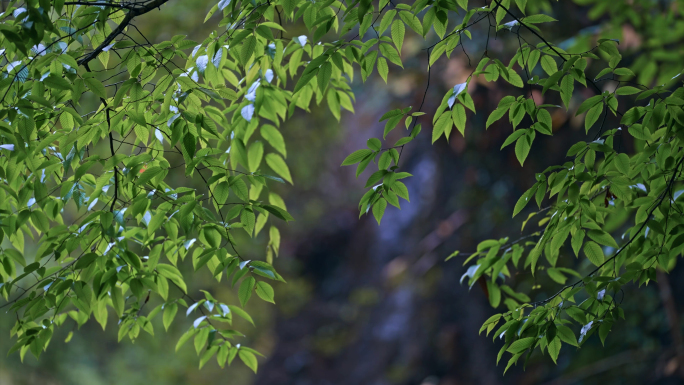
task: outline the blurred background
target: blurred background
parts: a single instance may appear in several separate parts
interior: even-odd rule
[[[519,235],[524,213],[511,220],[512,208],[520,195],[534,183],[534,173],[564,161],[564,155],[572,143],[585,139],[583,119],[560,108],[553,114],[554,137],[537,137],[524,169],[516,160],[512,146],[498,150],[512,129],[505,118],[485,131],[486,118],[503,96],[522,92],[502,82],[490,83],[476,77],[469,89],[479,113],[469,113],[465,139],[455,129],[450,138],[430,145],[430,119],[448,89],[466,80],[481,56],[489,28],[486,20],[470,29],[474,37],[448,59],[442,58],[433,66],[424,108],[423,133],[403,150],[401,167],[415,176],[404,180],[412,198],[399,209],[389,206],[380,227],[371,216],[359,219],[357,205],[371,167],[358,179],[354,178],[355,167],[338,166],[349,153],[364,147],[368,137],[381,137],[384,124],[377,121],[388,109],[420,105],[428,82],[426,48],[439,38],[431,31],[427,42],[408,32],[402,54],[405,70],[391,65],[388,85],[375,73],[365,84],[355,75],[353,86],[357,97],[354,114],[344,112],[339,124],[324,105],[312,108],[310,115],[300,111],[281,127],[289,148],[287,161],[296,184],[279,189],[296,221],[281,229],[283,241],[276,267],[289,283],[276,285],[276,306],[254,300],[248,305],[257,327],[242,325],[248,336],[243,341],[266,355],[256,375],[238,362],[223,370],[212,360],[200,371],[194,350],[189,345],[174,353],[177,340],[192,322],[181,314],[166,334],[157,316],[154,337],[144,334],[133,344],[127,340],[117,343],[116,317],[112,312],[106,332],[93,319],[77,331],[69,343],[64,342],[72,328],[71,320],[58,331],[39,361],[29,354],[21,365],[18,354],[0,359],[0,385],[198,384],[228,383],[234,385],[263,384],[302,385],[353,384],[391,385],[526,384],[684,384],[676,358],[682,351],[680,314],[684,308],[684,268],[679,264],[669,276],[642,288],[628,287],[622,304],[628,319],[615,324],[603,347],[595,334],[580,350],[563,347],[557,365],[536,352],[524,368],[521,362],[503,377],[507,356],[496,366],[496,356],[503,343],[477,334],[482,322],[494,313],[480,287],[458,284],[465,270],[462,257],[443,262],[453,250],[473,251],[481,240]],[[625,64],[639,65],[645,33],[629,22],[609,22],[608,15],[591,15],[590,7],[568,2],[528,1],[528,13],[547,12],[561,21],[541,28],[546,39],[576,53],[591,48],[598,36],[620,38]],[[172,0],[158,11],[141,17],[136,24],[153,43],[184,33],[200,42],[216,24],[201,22],[214,2]],[[509,283],[535,300],[545,298],[560,286],[552,281],[520,271]],[[507,63],[519,44],[511,32],[491,30],[488,54]],[[237,302],[237,290],[214,280],[204,271],[190,277],[195,290],[205,289],[221,300]],[[242,239],[240,245],[250,259],[263,259],[266,239],[263,233],[254,240]],[[561,104],[556,92],[534,94],[537,102]],[[669,75],[666,65],[638,81],[648,83]],[[594,92],[577,87],[570,111]],[[0,330],[7,332],[15,321],[10,313],[0,315]],[[305,27],[296,25],[287,30],[290,37],[307,33]],[[7,351],[14,342],[6,336],[0,339],[0,351]],[[387,138],[390,144],[407,133],[397,129]],[[620,144],[629,151],[634,144],[625,136]],[[564,254],[567,266],[577,263],[570,252]],[[682,37],[675,38],[675,51],[681,53]],[[603,67],[590,65],[587,72],[594,75]],[[526,232],[536,231],[536,223],[529,223]],[[664,6],[663,14],[673,11]]]

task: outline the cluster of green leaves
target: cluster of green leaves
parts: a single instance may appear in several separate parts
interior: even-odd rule
[[[536,176],[536,183],[520,197],[514,209],[514,217],[534,200],[540,209],[529,214],[522,227],[536,216],[540,230],[513,242],[508,238],[484,241],[464,261],[470,265],[462,280],[468,279],[468,285],[481,282],[493,307],[505,306],[509,311],[487,319],[481,330],[489,333],[503,321],[494,335],[506,340],[498,359],[506,352],[512,354],[506,370],[525,354],[530,355],[537,347],[556,361],[563,343],[580,347],[596,329],[603,342],[615,321],[624,316],[614,297],[629,283],[645,284],[654,279],[656,268],[671,270],[684,249],[684,224],[682,220],[681,175],[684,158],[684,90],[681,83],[681,62],[674,77],[652,88],[633,81],[636,76],[632,69],[619,66],[623,58],[614,39],[599,39],[593,48],[580,53],[569,53],[545,40],[535,24],[556,21],[546,14],[526,15],[526,1],[516,1],[518,18],[507,0],[495,0],[487,7],[468,10],[461,24],[447,37],[436,28],[440,41],[431,47],[429,66],[457,46],[452,39],[466,33],[472,15],[482,15],[495,25],[497,31],[509,31],[519,41],[519,47],[506,66],[500,59],[490,57],[485,46],[483,56],[467,81],[446,94],[433,117],[432,141],[449,136],[454,125],[463,136],[467,123],[467,108],[475,114],[475,106],[467,91],[468,85],[474,76],[481,75],[486,81],[495,82],[500,79],[523,90],[522,95],[506,95],[487,119],[486,128],[506,116],[513,130],[501,148],[515,143],[515,153],[521,165],[527,158],[537,133],[553,135],[552,110],[561,106],[535,102],[533,89],[545,94],[556,92],[567,109],[572,108],[576,83],[598,94],[583,101],[573,112],[584,119],[587,135],[593,127],[596,133],[592,140],[575,144],[569,148],[566,163],[550,167]],[[380,140],[371,139],[368,150],[357,150],[342,165],[359,164],[357,175],[377,156],[380,170],[369,177],[366,187],[375,186],[361,199],[361,214],[371,211],[379,222],[394,189],[394,176],[399,174],[398,155],[408,140],[382,150]],[[516,292],[512,269],[529,271],[536,277],[543,271],[558,287],[556,295],[531,303],[530,293]],[[389,111],[385,135],[411,109]],[[619,142],[627,135],[632,136],[637,151],[633,155],[621,152]],[[608,64],[593,76],[586,73],[590,61]],[[596,85],[606,81],[616,84],[610,91]],[[608,129],[605,123],[619,119],[619,128]],[[585,258],[578,263],[561,257],[572,255]],[[542,40],[536,46],[528,43],[528,36]],[[627,105],[626,112],[620,112],[620,105]],[[457,250],[446,259],[461,255]],[[391,158],[396,163],[387,171]]]
[[[522,227],[536,216],[540,230],[515,241],[505,239],[484,241],[464,262],[470,265],[462,280],[468,278],[471,287],[477,281],[486,282],[486,291],[493,308],[504,304],[509,310],[487,320],[480,331],[492,332],[498,326],[494,336],[505,340],[498,359],[507,352],[511,354],[506,370],[522,356],[529,357],[537,347],[556,361],[563,343],[579,347],[597,330],[602,343],[616,321],[625,316],[615,299],[627,283],[646,284],[655,278],[656,269],[671,270],[684,250],[684,222],[680,219],[684,203],[680,198],[682,164],[684,160],[684,91],[679,74],[654,88],[631,81],[636,75],[630,68],[619,67],[622,57],[614,40],[600,39],[595,49],[579,54],[570,54],[546,41],[534,47],[522,43],[507,68],[496,60],[496,71],[488,71],[487,58],[483,59],[477,69],[489,81],[494,81],[499,74],[512,85],[522,86],[510,75],[515,62],[520,70],[532,73],[538,62],[548,77],[530,76],[527,85],[541,87],[542,93],[557,91],[566,108],[570,107],[576,81],[599,94],[582,101],[574,114],[583,116],[587,133],[601,121],[593,141],[575,143],[567,151],[568,163],[550,167],[536,175],[536,183],[520,197],[514,209],[514,217],[534,199],[540,209],[529,214]],[[502,147],[515,143],[515,153],[522,166],[537,132],[552,134],[551,105],[538,105],[530,96],[505,96],[488,118],[487,127],[502,118],[508,110],[513,131]],[[527,293],[517,293],[512,287],[512,268],[529,271],[536,276],[542,271],[559,286],[555,295],[532,303]],[[608,66],[593,77],[585,75],[588,59],[607,62]],[[634,140],[636,151],[633,155],[621,152],[619,143],[627,134]],[[612,80],[617,86],[611,91],[604,91],[595,84],[604,80]],[[606,123],[609,114],[619,117],[619,128],[607,129]],[[515,19],[515,25],[524,30],[526,18]],[[586,258],[578,263],[563,257],[572,255]],[[526,129],[516,128],[524,121],[532,126]],[[620,113],[620,103],[628,106],[626,112]],[[449,258],[460,255],[455,251]]]
[[[681,0],[669,0],[660,4],[649,0],[623,1],[611,2],[602,0],[574,0],[578,5],[591,6],[587,14],[593,20],[602,19],[606,36],[617,37],[621,35],[625,27],[632,29],[646,45],[649,49],[639,49],[634,52],[630,52],[633,60],[630,67],[635,73],[637,82],[641,84],[651,84],[655,80],[657,85],[664,83],[681,72],[681,53],[672,49],[684,36],[684,31],[681,27],[682,21],[678,11],[684,4]],[[587,45],[591,37],[586,35],[577,37]],[[624,36],[630,38],[634,36]]]
[[[421,124],[415,125],[409,135],[398,140],[391,148],[383,149],[381,140],[373,137],[367,141],[367,149],[358,150],[348,156],[343,162],[342,166],[358,164],[356,172],[357,177],[366,169],[370,162],[378,158],[378,171],[374,172],[368,179],[365,188],[372,187],[362,198],[359,204],[360,216],[372,209],[373,214],[379,224],[384,214],[388,202],[395,207],[400,208],[399,197],[409,201],[408,189],[400,180],[412,175],[405,172],[396,172],[399,163],[400,153],[397,148],[401,149],[404,145],[414,139],[421,132]],[[383,139],[404,119],[405,127],[409,128],[414,117],[423,116],[421,112],[408,114],[412,107],[390,111],[383,115],[380,121],[387,120],[384,131]]]
[[[80,326],[92,316],[105,328],[110,307],[119,317],[119,337],[135,339],[142,330],[153,334],[153,318],[160,313],[167,329],[181,306],[200,313],[178,343],[178,349],[192,337],[202,366],[215,356],[221,366],[237,357],[256,372],[258,352],[232,341],[243,334],[232,328],[233,314],[252,322],[244,307],[254,292],[266,302],[274,302],[274,289],[267,281],[284,281],[271,265],[281,246],[277,222],[292,220],[281,197],[270,189],[273,183],[293,183],[280,125],[299,108],[306,111],[324,101],[339,121],[342,109],[354,112],[351,84],[358,69],[364,82],[376,70],[387,83],[391,64],[402,67],[401,52],[407,32],[428,40],[432,29],[439,40],[429,48],[429,68],[443,56],[449,57],[465,37],[472,38],[469,27],[486,20],[499,31],[516,35],[521,45],[507,65],[485,53],[470,78],[445,95],[433,118],[433,141],[450,136],[453,125],[464,135],[468,109],[475,113],[475,104],[466,89],[475,75],[494,82],[501,78],[526,94],[505,96],[487,120],[488,127],[508,113],[513,132],[503,145],[513,144],[521,165],[527,157],[537,132],[552,135],[551,105],[538,105],[530,95],[533,88],[557,93],[569,109],[576,82],[599,92],[576,109],[585,119],[587,131],[602,119],[594,141],[575,144],[567,154],[573,160],[538,174],[536,184],[521,197],[513,213],[521,212],[533,197],[540,206],[540,223],[543,229],[519,241],[485,240],[467,260],[469,284],[484,280],[492,306],[507,305],[508,312],[490,318],[482,329],[492,331],[501,320],[505,321],[496,334],[506,338],[505,350],[513,354],[508,366],[538,346],[556,359],[562,343],[580,345],[596,328],[603,339],[621,313],[613,297],[628,282],[648,283],[657,268],[671,269],[684,244],[684,226],[677,188],[683,160],[684,90],[677,78],[655,87],[629,85],[634,72],[618,66],[622,58],[613,40],[600,40],[595,48],[572,55],[544,40],[535,24],[555,21],[545,14],[526,15],[527,0],[515,0],[519,17],[514,16],[510,0],[495,0],[484,7],[472,7],[467,0],[421,0],[408,4],[381,1],[295,0],[217,1],[204,20],[217,26],[201,43],[179,36],[152,44],[131,22],[138,16],[158,9],[170,0],[148,0],[134,3],[30,0],[21,4],[13,1],[0,17],[2,72],[0,86],[0,240],[8,240],[0,250],[0,291],[18,320],[11,332],[18,339],[12,350],[39,356],[48,345],[55,330],[70,318]],[[409,134],[385,148],[377,137],[345,159],[343,165],[357,164],[357,177],[375,160],[379,169],[368,178],[359,210],[381,220],[388,203],[399,208],[399,198],[410,199],[402,179],[411,175],[399,170],[402,150],[421,132],[422,105],[416,112],[410,107],[387,112],[383,139],[403,121]],[[236,290],[240,306],[219,302],[204,290],[204,299],[194,300],[181,270],[206,268],[220,282],[224,276]],[[510,270],[520,265],[534,274],[542,270],[563,288],[555,296],[535,303],[512,287]],[[269,225],[263,260],[247,260],[238,252],[237,235],[257,237]],[[586,275],[562,265],[568,237],[575,255],[584,255],[592,268]],[[630,155],[615,150],[614,137],[628,134],[637,141],[638,152]],[[585,74],[589,60],[608,62],[595,81]],[[310,35],[286,37],[288,27],[302,20]],[[604,130],[608,113],[621,115],[621,128]],[[618,97],[629,96],[638,105],[620,114]],[[613,92],[601,90],[595,83],[607,78],[619,84]],[[38,246],[32,261],[25,252],[26,235]],[[535,46],[520,41],[523,31],[543,40]],[[579,341],[570,327],[573,321],[581,325]],[[541,210],[541,203],[556,196],[555,202]],[[585,277],[567,285],[567,276]],[[634,226],[624,224],[634,211]],[[625,234],[619,244],[611,234]],[[145,312],[149,300],[159,305]],[[539,263],[543,253],[549,266]]]
[[[274,38],[285,29],[275,21],[282,12],[291,20],[303,16],[327,15],[331,8],[320,4],[306,12],[310,3],[286,1],[282,4],[221,1],[212,8],[205,22],[218,15],[218,28],[199,44],[181,35],[152,45],[130,22],[137,16],[157,9],[167,1],[162,0],[128,3],[44,1],[12,2],[1,17],[3,73],[0,82],[0,240],[8,239],[0,251],[0,291],[18,320],[11,333],[18,340],[11,350],[38,355],[48,346],[55,329],[71,318],[80,326],[92,316],[105,328],[109,311],[119,316],[119,337],[136,338],[142,330],[153,334],[152,320],[162,309],[165,328],[172,322],[179,306],[202,312],[180,342],[194,336],[201,366],[214,355],[221,365],[237,356],[256,372],[255,351],[230,341],[242,333],[229,328],[235,314],[252,322],[250,317],[242,308],[217,302],[208,292],[204,300],[193,300],[181,270],[207,268],[219,282],[224,277],[239,287],[237,298],[244,307],[254,291],[264,301],[274,302],[274,290],[267,280],[284,281],[271,265],[281,246],[277,223],[293,220],[280,196],[269,189],[271,183],[293,182],[286,160],[286,145],[278,127],[298,107],[307,109],[314,95],[319,103],[325,94],[338,117],[341,107],[352,109],[349,86],[340,69],[353,74],[348,61],[332,60],[341,67],[328,65],[311,84],[301,83],[296,93],[285,89],[287,79],[299,76],[308,61],[323,57],[324,46],[307,43],[305,36],[294,39]],[[268,245],[261,261],[245,259],[238,251],[236,232],[255,237],[267,228]],[[31,237],[38,251],[25,253],[25,236]],[[143,311],[150,298],[159,305],[148,312]],[[185,182],[173,176],[184,170]],[[203,189],[187,187],[199,183]]]

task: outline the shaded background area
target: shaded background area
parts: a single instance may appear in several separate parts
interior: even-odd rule
[[[557,364],[535,352],[524,371],[521,363],[502,376],[507,356],[496,366],[496,356],[503,343],[477,334],[482,322],[495,312],[477,285],[470,290],[458,282],[465,270],[460,257],[444,263],[444,258],[454,250],[472,251],[481,240],[520,234],[520,226],[527,213],[509,218],[516,200],[534,182],[534,173],[564,161],[564,154],[573,142],[585,139],[582,117],[573,117],[560,107],[553,115],[554,137],[538,137],[524,168],[517,162],[512,146],[499,150],[511,129],[505,118],[485,131],[486,118],[504,95],[522,93],[506,84],[474,79],[469,89],[479,113],[469,113],[465,138],[454,131],[449,140],[430,145],[430,119],[448,88],[467,79],[482,53],[487,36],[487,20],[471,29],[474,37],[448,59],[440,59],[432,69],[428,92],[426,43],[408,32],[402,55],[406,70],[391,66],[388,85],[375,74],[364,84],[355,76],[356,112],[344,114],[339,124],[324,105],[312,109],[311,115],[300,111],[282,127],[289,148],[287,160],[296,183],[279,191],[296,220],[282,231],[281,257],[274,263],[288,283],[276,285],[276,306],[253,300],[249,305],[256,324],[244,341],[264,353],[257,376],[238,363],[222,371],[213,360],[200,371],[194,350],[189,345],[174,353],[177,340],[192,322],[181,315],[166,334],[157,316],[154,337],[144,334],[133,344],[126,340],[117,343],[116,317],[111,314],[106,332],[92,319],[65,344],[72,323],[60,329],[39,362],[29,355],[22,366],[17,354],[0,360],[0,384],[200,384],[207,383],[300,385],[393,384],[449,385],[464,384],[681,384],[676,359],[684,283],[684,269],[678,265],[670,276],[643,288],[629,287],[622,303],[628,319],[615,325],[603,348],[595,335],[579,351],[563,347]],[[401,167],[415,176],[405,180],[412,199],[399,209],[389,206],[380,227],[371,217],[358,218],[357,204],[372,166],[357,180],[352,167],[338,167],[347,154],[364,147],[368,137],[381,137],[384,124],[377,121],[388,109],[420,105],[425,94],[423,133],[403,150]],[[136,25],[153,41],[161,41],[182,33],[200,40],[215,24],[199,24],[214,2],[203,1],[172,1],[161,10],[144,16]],[[553,3],[554,9],[544,9],[561,21],[541,30],[550,41],[583,50],[593,44],[593,35],[605,20],[590,20],[587,8],[567,2]],[[544,299],[560,285],[521,271],[507,283],[537,299]],[[207,272],[192,275],[192,289],[207,289],[219,300],[237,302],[237,290],[212,280]],[[491,31],[488,52],[507,63],[519,43],[512,33]],[[640,49],[639,32],[626,23],[607,33],[623,40],[625,61],[638,60]],[[249,258],[262,259],[266,235],[260,234],[245,252]],[[535,94],[536,103],[561,104],[556,95]],[[578,89],[570,111],[593,92]],[[0,329],[8,331],[13,322],[11,314],[0,315]],[[397,128],[387,139],[390,144],[406,133]],[[569,251],[561,255],[569,266],[578,263]],[[13,341],[1,338],[0,351],[7,351]],[[300,25],[288,30],[294,37],[306,32]],[[632,148],[631,138],[623,138],[623,148]],[[596,74],[602,67],[589,66],[588,74]],[[537,230],[531,221],[525,233]],[[427,38],[433,43],[437,38],[432,31]],[[584,30],[579,39],[567,40]]]

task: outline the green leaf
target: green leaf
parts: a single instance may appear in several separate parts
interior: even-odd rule
[[[274,205],[270,205],[262,204],[261,208],[262,207],[269,212],[278,218],[282,220],[289,221],[294,221],[294,218],[285,210],[280,207]]]
[[[598,95],[591,97],[583,102],[578,109],[576,113],[576,116],[588,110],[603,100],[603,96],[601,95]]]
[[[606,232],[601,230],[597,230],[593,229],[588,231],[587,234],[591,239],[600,244],[610,246],[614,248],[618,248],[618,245],[612,236]]]
[[[368,156],[374,153],[372,152],[374,151],[367,149],[362,149],[354,152],[345,158],[341,165],[342,166],[352,165],[360,162]]]
[[[403,117],[403,115],[397,115],[390,117],[386,123],[385,126],[383,134],[383,139],[385,139],[388,133],[392,131],[397,125]]]
[[[523,88],[524,84],[521,77],[512,69],[509,69],[508,75],[508,79],[507,79],[510,84],[516,87]]]
[[[106,99],[107,97],[106,89],[105,88],[100,81],[94,78],[85,78],[84,80],[90,90],[97,96],[103,99]]]
[[[639,89],[634,87],[628,86],[624,86],[617,89],[616,92],[617,95],[630,95],[638,93],[643,91]]]
[[[562,78],[561,84],[561,97],[566,107],[566,111],[569,107],[570,101],[572,97],[574,85],[574,81],[573,76],[567,75]]]
[[[553,122],[550,113],[545,109],[539,109],[537,112],[537,120],[544,125],[546,129],[546,133],[552,133],[553,127]]]
[[[191,328],[181,336],[178,341],[176,345],[175,349],[176,353],[190,338],[196,334],[197,330],[195,328]]]
[[[305,86],[316,76],[318,70],[314,70],[316,71],[302,73],[302,75],[297,82],[293,91],[294,95],[298,92]]]
[[[394,48],[389,44],[380,44],[379,48],[382,55],[386,58],[391,62],[396,65],[403,68],[403,63],[402,63],[400,55],[395,48]]]
[[[531,200],[531,199],[534,195],[539,185],[535,184],[532,188],[528,189],[519,199],[514,207],[513,216],[514,218]]]
[[[489,293],[489,297],[490,305],[494,308],[498,307],[500,303],[501,299],[501,291],[498,285],[489,280],[487,280],[486,285]]]
[[[78,259],[75,265],[74,264],[74,269],[78,269],[77,270],[86,268],[92,264],[99,256],[98,254],[94,253],[88,253]]]
[[[372,211],[375,218],[378,223],[379,225],[384,214],[385,210],[387,206],[387,202],[384,198],[380,198],[373,206]]]
[[[619,76],[623,76],[634,77],[636,76],[633,71],[632,71],[628,68],[616,68],[614,71],[615,74]],[[637,90],[635,93],[639,92],[641,90]]]
[[[255,373],[257,372],[258,363],[255,355],[254,354],[243,349],[238,350],[238,355],[241,361]]]
[[[578,255],[584,239],[585,233],[583,230],[577,230],[573,236],[572,235],[571,244],[576,257]]]
[[[539,50],[533,49],[530,53],[527,59],[527,63],[529,71],[529,72],[533,72],[534,69],[540,58],[541,54]]]
[[[508,110],[508,108],[497,108],[490,114],[486,122],[486,128],[487,128],[493,123],[499,120],[505,115]],[[521,132],[525,132],[523,131],[521,130]]]
[[[452,118],[454,122],[456,127],[463,136],[464,134],[466,123],[466,114],[465,109],[463,105],[459,103],[456,103],[452,110]]]
[[[254,290],[256,284],[256,280],[252,277],[246,277],[242,282],[239,288],[238,293],[238,297],[242,306],[244,307],[250,298],[253,290]]]
[[[614,163],[618,171],[622,173],[624,175],[628,176],[630,172],[630,164],[629,157],[626,153],[622,153],[617,155],[614,157]]]
[[[240,222],[243,226],[243,229],[252,237],[255,225],[255,214],[250,208],[246,208],[241,211],[240,216]]]
[[[187,134],[183,136],[183,149],[186,153],[189,158],[193,158],[195,154],[196,150],[196,137],[190,133]]]
[[[562,285],[565,284],[567,278],[561,273],[561,271],[555,268],[548,268],[547,271],[548,276],[556,282]]]
[[[557,336],[564,342],[569,344],[573,346],[579,346],[575,335],[570,328],[564,325],[558,324],[556,325],[557,331]]]
[[[543,94],[550,88],[554,87],[558,85],[558,81],[561,80],[562,75],[563,76],[564,72],[561,70],[553,74],[548,78],[544,81],[544,85],[542,90],[542,94]]]
[[[548,351],[551,358],[553,359],[554,363],[557,363],[557,359],[560,351],[561,349],[561,341],[559,337],[555,337],[548,345]]]
[[[170,280],[175,284],[185,293],[187,293],[187,288],[182,276],[179,270],[173,266],[167,264],[163,264],[159,263],[156,268],[160,275]]]
[[[215,355],[219,348],[218,346],[213,346],[208,348],[203,352],[203,353],[200,359],[199,366],[200,369]]]
[[[516,0],[516,3],[520,11],[524,14],[525,14],[525,10],[527,2],[527,0]]]
[[[397,11],[393,9],[386,12],[385,13],[377,30],[379,34],[383,34],[385,30],[389,27],[393,20],[396,15]]]
[[[396,47],[398,52],[401,53],[403,43],[405,34],[405,28],[404,23],[400,20],[395,20],[391,26],[391,32],[392,40]]]
[[[534,345],[536,338],[532,337],[527,337],[525,338],[519,339],[515,341],[508,347],[507,351],[514,354],[520,353],[528,349]]]
[[[278,155],[273,153],[268,153],[265,158],[266,162],[271,169],[276,172],[276,174],[280,176],[287,181],[292,184],[292,180],[289,169],[282,157]]]
[[[272,125],[266,124],[261,127],[260,131],[261,135],[268,143],[285,157],[287,156],[285,143],[282,135],[279,130]]]
[[[376,138],[371,138],[367,140],[367,147],[373,151],[380,151],[381,149],[382,144],[380,140]]]
[[[248,163],[250,172],[256,172],[259,167],[260,166],[264,151],[263,143],[258,141],[251,144],[248,151]]]
[[[386,60],[387,59],[380,57],[382,58],[378,58],[377,63],[377,68],[378,72],[386,84],[389,70]]]
[[[541,64],[542,68],[548,75],[552,75],[558,72],[557,64],[556,63],[552,56],[547,55],[543,55],[541,58]]]
[[[510,135],[508,137],[505,141],[501,147],[501,149],[509,145],[515,141],[522,136],[526,134],[526,130],[516,130]]]
[[[256,46],[256,42],[257,42],[256,38],[252,35],[251,35],[244,39],[243,44],[240,51],[240,59],[242,64],[245,65],[254,53]]]
[[[71,84],[67,81],[60,77],[53,75],[48,75],[43,81],[44,84],[49,87],[54,89],[63,90],[71,90]]]
[[[495,314],[486,320],[479,331],[479,335],[483,331],[487,329],[489,325],[496,325],[500,320],[502,316],[501,314]]]
[[[438,119],[433,128],[432,137],[432,144],[436,141],[444,134],[447,129],[447,127],[450,132],[452,124],[453,124],[451,114],[445,113]]]
[[[532,24],[557,21],[557,20],[547,15],[542,14],[539,14],[535,15],[531,15],[526,17],[522,19],[523,23]]]
[[[406,11],[400,11],[399,14],[400,17],[404,22],[407,25],[417,33],[417,34],[422,36],[422,26],[419,19],[415,15],[410,12]]]
[[[256,294],[263,300],[269,302],[274,303],[274,291],[271,285],[263,281],[259,281],[256,285]]]
[[[409,193],[407,188],[403,183],[399,181],[395,181],[393,185],[392,184],[392,189],[397,195],[398,196],[410,202],[409,197]]]
[[[241,308],[236,306],[230,305],[228,305],[228,307],[232,313],[233,313],[250,322],[253,326],[254,324],[253,320],[250,315]]]
[[[521,165],[522,166],[529,153],[534,137],[528,134],[520,137],[516,142],[515,150],[516,156]]]
[[[602,344],[605,344],[605,340],[612,326],[612,322],[604,319],[599,328],[599,336],[601,340]]]
[[[599,118],[601,114],[603,111],[603,104],[597,104],[588,111],[586,116],[585,119],[585,129],[587,133],[589,130]]]
[[[583,250],[586,256],[594,265],[599,266],[603,264],[605,259],[603,252],[601,248],[596,242],[589,241],[585,243]]]
[[[319,89],[323,93],[326,88],[330,80],[332,73],[332,63],[326,62],[321,65],[317,74],[317,81]]]
[[[396,109],[387,112],[380,118],[379,122],[381,122],[397,115],[403,115],[402,109]]]
[[[612,72],[612,69],[610,68],[604,68],[595,78],[595,79],[599,79],[607,74]]]
[[[168,331],[169,326],[170,326],[174,319],[178,309],[178,307],[176,303],[172,303],[170,304],[166,304],[164,308],[163,319],[163,324],[166,330]]]

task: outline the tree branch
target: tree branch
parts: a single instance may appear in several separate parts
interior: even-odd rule
[[[679,161],[675,167],[673,174],[668,183],[664,191],[649,212],[645,220],[635,234],[629,239],[627,243],[620,248],[613,256],[607,259],[600,265],[584,277],[586,278],[592,276],[596,273],[603,267],[612,261],[626,249],[642,232],[648,222],[648,218],[651,218],[656,209],[661,205],[664,199],[668,196],[668,192],[671,190],[676,179],[676,176],[680,168],[684,162],[684,157],[679,160]],[[548,303],[559,295],[565,290],[569,288],[573,288],[582,283],[583,283],[583,279],[581,279],[572,284],[564,286],[554,295],[544,300],[530,303],[534,307]]]
[[[120,34],[124,31],[124,30],[136,16],[142,15],[154,9],[159,7],[169,0],[155,0],[141,7],[130,8],[124,19],[104,40],[95,50],[91,52],[82,59],[78,61],[78,65],[85,65],[95,58]]]
[[[74,5],[97,6],[101,6],[117,8],[122,9],[132,9],[136,7],[133,5],[121,4],[117,4],[109,2],[95,1],[96,2],[82,1],[72,1],[68,2],[65,2],[64,5]]]

